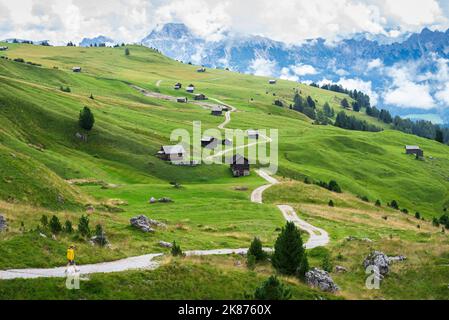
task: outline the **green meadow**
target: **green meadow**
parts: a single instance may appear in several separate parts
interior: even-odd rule
[[[306,221],[329,232],[332,241],[326,249],[334,261],[352,270],[345,274],[332,274],[342,290],[336,297],[323,295],[291,279],[284,279],[292,286],[295,299],[341,298],[354,299],[449,299],[449,272],[444,267],[449,247],[448,237],[430,223],[433,217],[440,217],[449,205],[449,146],[396,131],[362,113],[346,112],[382,127],[384,131],[378,133],[350,131],[330,126],[320,126],[296,111],[274,105],[274,100],[279,98],[291,104],[295,90],[299,90],[304,98],[310,95],[321,109],[327,101],[335,111],[341,111],[340,101],[348,96],[280,79],[276,85],[269,85],[267,78],[211,69],[203,73],[196,72],[197,66],[176,62],[150,49],[138,46],[129,46],[130,55],[126,56],[123,48],[48,47],[9,43],[10,50],[1,53],[10,59],[0,59],[0,211],[9,221],[9,231],[0,234],[0,269],[61,266],[65,264],[65,250],[72,242],[78,246],[78,264],[95,263],[168,250],[159,247],[158,241],[176,241],[185,249],[246,248],[255,236],[260,237],[266,246],[272,246],[285,221],[275,204],[291,204]],[[234,264],[235,257],[167,261],[160,270],[142,272],[138,271],[112,275],[92,275],[83,292],[56,294],[61,291],[62,280],[52,279],[0,281],[0,299],[105,299],[122,298],[170,299],[175,298],[215,299],[225,298],[240,299],[273,271],[267,265],[251,271]],[[283,182],[265,192],[263,205],[251,204],[250,195],[253,190],[266,183],[253,172],[250,177],[235,179],[226,165],[203,165],[196,167],[176,167],[155,157],[162,145],[175,144],[169,140],[174,129],[192,130],[192,121],[201,121],[203,130],[216,128],[225,118],[211,116],[209,110],[192,103],[182,104],[145,96],[130,85],[166,95],[194,98],[183,90],[175,91],[172,86],[179,81],[185,86],[195,83],[196,91],[236,107],[227,129],[279,129],[279,167],[277,178]],[[92,230],[96,224],[102,224],[111,243],[109,248],[94,247],[75,235],[60,235],[55,239],[42,237],[36,229],[43,214],[78,223],[81,214],[89,214]],[[364,288],[363,258],[373,249],[409,256],[407,262],[395,266],[379,291],[373,292]],[[153,234],[142,234],[129,226],[129,218],[142,214],[165,223],[168,227]],[[78,114],[85,105],[94,112],[96,122],[85,143],[74,136],[83,132],[78,125]],[[303,182],[306,177],[312,181],[336,180],[343,190],[341,195]],[[426,152],[424,161],[405,155],[404,145],[418,145]],[[167,282],[157,295],[158,281],[172,273],[179,282],[179,291],[173,293],[174,279]],[[312,266],[320,266],[322,252],[316,249],[311,255]],[[151,198],[170,197],[174,203],[148,204]],[[387,203],[394,200],[410,214],[388,208]],[[374,242],[347,242],[347,236],[370,239]],[[35,66],[10,60],[17,57],[43,66]],[[73,66],[82,66],[82,73],[72,73]],[[414,218],[415,211],[420,212],[424,220]],[[191,283],[202,283],[195,291]],[[60,91],[61,86],[70,88],[70,92]],[[382,203],[381,208],[374,205],[376,199]],[[404,290],[407,282],[414,290]],[[336,207],[327,206],[332,198]]]

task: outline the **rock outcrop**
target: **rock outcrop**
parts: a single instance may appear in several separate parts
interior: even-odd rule
[[[389,270],[390,262],[388,256],[381,252],[377,251],[372,251],[366,258],[363,263],[363,265],[365,269],[371,266],[377,267],[380,275],[384,276],[384,275],[388,274]]]
[[[321,270],[317,268],[313,268],[308,272],[306,274],[306,282],[309,286],[320,289],[321,291],[334,293],[338,291],[339,287],[335,284],[333,280],[330,276],[328,272]]]
[[[160,227],[165,229],[166,225],[162,223],[155,220],[150,219],[144,215],[141,215],[130,219],[130,222],[132,226],[144,232],[149,233],[155,232],[155,227]]]
[[[170,250],[173,246],[173,244],[168,242],[163,241],[159,241],[159,246],[165,248],[169,248]]]

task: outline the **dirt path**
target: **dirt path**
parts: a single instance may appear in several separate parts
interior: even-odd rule
[[[329,237],[328,233],[324,230],[316,227],[299,218],[296,212],[291,206],[287,205],[278,205],[279,210],[281,211],[284,217],[287,221],[295,223],[296,226],[302,230],[307,232],[310,236],[306,244],[304,245],[306,249],[312,249],[317,247],[326,246],[329,242]],[[262,204],[263,202],[263,192],[269,188],[280,183],[279,181],[271,176],[265,171],[261,170],[256,170],[257,174],[268,182],[270,184],[262,186],[252,192],[251,197],[251,202]]]

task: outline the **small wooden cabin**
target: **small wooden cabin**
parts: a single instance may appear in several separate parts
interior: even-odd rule
[[[73,67],[72,70],[73,72],[77,72],[78,73],[82,71],[82,68],[80,67]]]
[[[194,100],[199,101],[207,100],[207,97],[203,94],[196,94],[194,98]]]
[[[8,50],[8,47],[6,46],[0,46],[0,51],[4,51]]]
[[[205,136],[207,137],[203,137],[201,141],[201,145],[203,148],[214,149],[218,146],[219,140],[213,137]]]
[[[178,97],[177,100],[178,103],[188,103],[188,98],[186,97]]]
[[[269,84],[276,84],[277,82],[277,80],[271,79],[273,80],[269,80]]]
[[[227,112],[231,109],[227,106],[223,106],[225,105],[221,106],[222,111],[225,112]]]
[[[211,111],[211,115],[216,116],[222,116],[223,112],[221,108],[219,107],[213,107]]]
[[[198,73],[202,73],[206,72],[206,68],[202,67],[198,69],[197,70]]]
[[[230,166],[232,173],[234,177],[240,177],[249,176],[250,174],[250,167],[249,160],[247,159],[243,156],[239,154],[236,154],[231,158],[231,162]]]
[[[407,145],[406,147],[405,145],[406,153],[407,154],[413,154],[417,156],[418,157],[424,157],[424,151],[418,146],[411,146]]]
[[[183,146],[181,145],[176,145],[174,146],[162,146],[159,152],[158,151],[158,155],[162,160],[167,161],[180,161],[184,160],[184,159],[186,152]]]
[[[186,89],[187,92],[192,93],[195,91],[195,86],[192,84],[190,84]]]
[[[254,139],[258,140],[260,135],[258,131],[256,130],[248,130],[247,133],[249,139]]]
[[[174,85],[174,89],[177,90],[181,89],[182,88],[182,84],[181,83],[177,83]]]

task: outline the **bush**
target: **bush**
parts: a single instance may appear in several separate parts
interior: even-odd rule
[[[91,232],[89,226],[89,217],[82,215],[79,221],[78,227],[78,231],[82,237],[86,237],[90,236]]]
[[[342,193],[342,191],[340,187],[336,181],[335,180],[331,180],[329,183],[329,190],[337,193]]]
[[[257,260],[255,256],[251,254],[248,254],[247,257],[247,268],[250,270],[254,270],[256,266]]]
[[[333,200],[330,200],[328,204],[329,207],[334,207],[335,206]]]
[[[102,225],[98,224],[99,225],[96,225],[95,235],[96,237],[94,242],[102,247],[104,247],[106,244],[107,246],[108,241],[104,232]]]
[[[63,87],[61,84],[60,89],[62,91],[68,93],[72,92],[71,91],[70,87],[66,86],[68,87]]]
[[[272,276],[266,280],[260,287],[255,290],[254,299],[259,300],[289,300],[292,295],[290,289],[284,286],[275,276]]]
[[[72,221],[67,220],[65,223],[65,226],[64,231],[69,234],[73,233],[74,229],[73,231],[73,226],[71,222]]]
[[[399,206],[397,201],[395,200],[394,200],[389,204],[389,208],[390,207],[396,210],[399,210]]]
[[[323,270],[329,272],[329,273],[333,271],[333,265],[329,254],[328,254],[323,258],[321,266]]]
[[[297,273],[298,269],[304,261],[303,260],[305,254],[305,250],[303,246],[303,243],[300,232],[293,222],[287,222],[286,226],[282,230],[275,243],[275,251],[272,258],[273,267],[282,274],[289,275],[294,275]]]
[[[248,251],[248,256],[252,255],[253,256],[255,257],[257,263],[258,262],[263,261],[267,258],[266,254],[263,250],[263,246],[261,240],[258,238],[254,238],[254,239],[252,242]]]
[[[21,63],[25,63],[25,60],[22,58],[15,58],[13,61]]]
[[[420,212],[416,212],[415,214],[415,218],[417,219],[421,219],[421,215]]]
[[[380,200],[376,200],[375,204],[377,207],[381,207],[382,205]]]
[[[48,217],[46,215],[42,215],[41,219],[40,220],[41,225],[44,229],[48,227]]]
[[[88,131],[92,130],[93,127],[95,122],[94,116],[90,109],[91,108],[85,107],[84,108],[80,113],[79,118],[79,123],[80,127]]]
[[[130,51],[129,48],[126,48],[125,51],[125,55],[128,56],[130,55]]]
[[[172,256],[177,257],[182,257],[184,255],[182,250],[180,246],[175,242],[177,241],[174,241],[173,244],[171,251]]]
[[[296,271],[296,275],[299,279],[303,281],[305,280],[305,276],[306,274],[309,270],[310,269],[306,252],[305,251],[300,262],[299,266]]]
[[[51,219],[49,223],[50,230],[53,234],[57,234],[61,232],[62,230],[62,226],[59,220],[59,218],[54,215]]]
[[[432,224],[434,225],[432,226],[439,227],[440,227],[440,224],[438,219],[437,218],[433,218]]]

